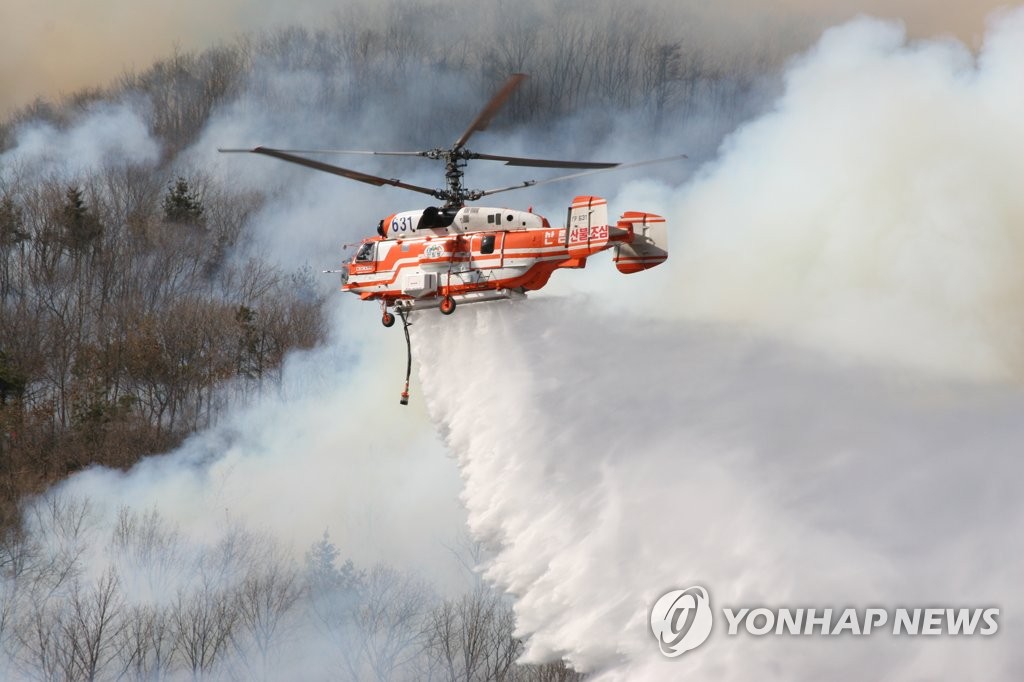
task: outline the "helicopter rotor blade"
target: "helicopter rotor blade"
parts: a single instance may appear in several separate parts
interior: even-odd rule
[[[362,155],[399,156],[426,156],[428,153],[421,151],[383,151],[361,150],[323,149],[289,149],[275,148],[275,151],[280,152],[294,154],[329,154]],[[252,152],[252,149],[220,149],[217,151],[226,152]]]
[[[397,179],[390,179],[356,171],[295,155],[283,150],[259,146],[251,149],[220,149],[221,152],[243,152],[267,155],[278,159],[368,184],[379,186],[388,185],[402,188],[439,198],[437,190],[405,183]]]
[[[619,163],[607,162],[586,162],[528,158],[476,153],[472,153],[469,158],[485,160],[502,161],[511,166],[554,168],[604,169],[619,166]]]
[[[558,176],[541,180],[527,180],[515,185],[472,193],[475,200],[483,197],[502,192],[554,183],[614,170],[624,170],[637,167],[675,161],[689,158],[685,153],[676,156],[619,164],[612,167],[587,170],[581,172]]]
[[[452,151],[457,151],[465,145],[474,132],[485,130],[493,118],[503,106],[507,100],[527,76],[526,74],[518,73],[511,75],[500,89],[480,112],[463,134],[459,138],[452,147]]]
[[[499,161],[511,166],[553,168],[573,168],[586,169],[611,168],[620,164],[613,162],[588,162],[531,158],[489,154],[473,152],[467,155],[467,159]],[[403,156],[430,157],[439,150],[425,151],[386,151],[364,150],[330,149],[294,149],[274,148],[279,152],[295,154],[328,154],[351,155]],[[223,152],[250,152],[250,149],[219,149]]]

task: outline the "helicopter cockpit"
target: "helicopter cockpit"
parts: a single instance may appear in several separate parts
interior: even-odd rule
[[[372,260],[374,243],[372,242],[366,242],[361,245],[354,258],[354,262],[366,262]]]

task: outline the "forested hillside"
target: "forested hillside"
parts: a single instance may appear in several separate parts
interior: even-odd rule
[[[0,335],[0,454],[3,501],[9,506],[21,495],[93,462],[123,468],[145,454],[167,450],[189,432],[212,423],[229,400],[240,399],[272,380],[287,350],[314,345],[324,332],[319,298],[304,275],[283,272],[262,260],[228,263],[227,254],[236,243],[256,197],[231,196],[212,188],[194,189],[183,178],[164,188],[161,176],[127,170],[103,169],[68,184],[50,179],[15,185],[0,201],[0,300],[4,306]]]

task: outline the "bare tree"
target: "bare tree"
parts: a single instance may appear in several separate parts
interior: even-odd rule
[[[102,677],[105,671],[119,654],[119,646],[122,642],[121,634],[125,626],[123,611],[123,596],[119,593],[119,578],[112,569],[108,569],[91,589],[84,589],[77,582],[72,590],[67,614],[64,620],[62,634],[71,652],[75,671],[74,679],[86,680],[92,682]]]
[[[61,590],[76,581],[82,570],[80,559],[86,550],[93,530],[93,520],[89,503],[85,500],[73,498],[59,494],[52,494],[26,507],[26,529],[38,542],[33,553],[33,564],[30,572],[32,600],[37,603],[44,603]]]
[[[286,634],[287,619],[301,594],[297,571],[282,557],[266,560],[246,576],[241,585],[237,588],[238,622],[234,632],[236,646],[254,677],[260,679],[267,679],[271,671],[271,660],[277,646]],[[250,650],[255,650],[256,661],[249,661]]]
[[[379,563],[365,573],[356,569],[350,560],[338,568],[337,563],[339,553],[325,532],[324,537],[311,548],[306,557],[306,582],[311,611],[316,617],[320,630],[334,647],[340,664],[340,674],[351,680],[377,679],[382,680],[403,679],[414,675],[422,648],[423,620],[434,598],[431,587],[416,576]]]
[[[139,682],[159,682],[168,677],[173,667],[174,640],[169,609],[151,605],[137,605],[128,610],[117,647],[120,654],[118,679],[124,679]]]
[[[113,556],[136,580],[142,580],[151,593],[158,594],[182,575],[186,569],[185,553],[182,545],[184,541],[179,530],[169,525],[155,509],[144,513],[135,512],[125,506],[119,510],[112,535],[111,546]]]
[[[431,612],[427,622],[425,647],[428,657],[444,671],[447,679],[453,681],[492,681],[508,679],[514,663],[522,651],[522,642],[514,636],[514,618],[510,606],[492,588],[483,585],[455,600],[446,600]]]
[[[68,647],[68,643],[63,634],[62,610],[48,601],[30,603],[28,613],[23,615],[16,629],[18,644],[16,665],[27,678],[54,682],[73,679],[76,670],[74,652]]]
[[[179,591],[176,601],[171,608],[170,619],[174,632],[175,652],[194,679],[201,679],[211,673],[229,644],[238,617],[237,604],[230,593],[205,580],[190,592],[183,589]]]

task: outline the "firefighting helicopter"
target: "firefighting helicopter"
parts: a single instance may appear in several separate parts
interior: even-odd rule
[[[452,314],[460,304],[526,297],[527,292],[542,289],[556,269],[582,269],[591,255],[614,248],[613,261],[620,272],[633,275],[667,261],[667,226],[663,216],[640,211],[625,211],[614,225],[610,223],[605,199],[581,194],[572,199],[564,226],[553,226],[546,218],[531,211],[466,205],[486,196],[585,176],[593,173],[685,159],[686,154],[630,163],[581,162],[476,153],[464,146],[475,132],[483,131],[527,76],[513,73],[451,147],[417,151],[383,151],[257,148],[218,150],[260,154],[376,186],[388,185],[424,194],[445,202],[441,205],[392,213],[378,223],[377,234],[363,239],[349,261],[333,272],[340,274],[342,290],[358,295],[363,300],[379,302],[384,327],[393,326],[396,312],[404,323],[408,354],[406,384],[400,404],[407,404],[411,357],[409,312],[436,306],[444,316]],[[433,189],[333,165],[305,156],[312,154],[344,154],[422,157],[445,162],[446,188]],[[468,160],[501,161],[510,166],[575,169],[575,173],[486,190],[467,189],[462,183]]]

